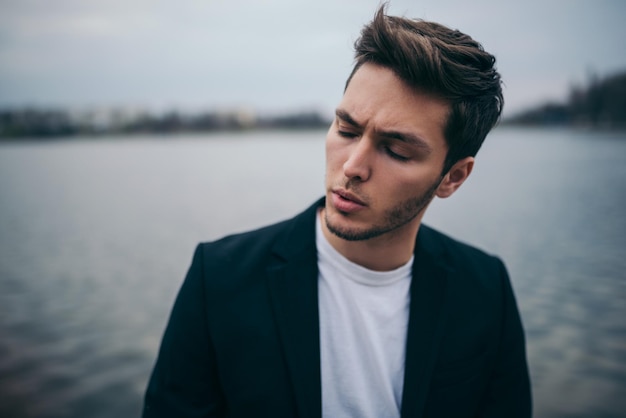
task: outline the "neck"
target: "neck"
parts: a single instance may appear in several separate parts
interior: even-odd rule
[[[415,240],[421,221],[422,215],[418,216],[409,223],[397,229],[371,239],[356,241],[349,241],[339,237],[333,233],[328,229],[324,215],[324,208],[319,213],[319,214],[324,235],[330,244],[341,254],[349,260],[368,269],[376,271],[389,271],[397,268],[407,263],[413,255],[415,246]]]

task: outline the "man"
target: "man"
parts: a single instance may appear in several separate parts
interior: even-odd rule
[[[386,16],[382,7],[356,43],[356,62],[326,139],[326,197],[300,215],[281,224],[199,245],[172,312],[145,398],[144,417],[527,417],[531,415],[530,388],[522,326],[507,273],[501,261],[420,224],[425,210],[434,196],[444,198],[453,194],[471,174],[476,152],[499,117],[503,101],[494,58],[468,36],[433,23]]]

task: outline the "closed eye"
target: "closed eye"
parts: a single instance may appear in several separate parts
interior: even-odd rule
[[[409,160],[410,158],[403,155],[399,154],[395,152],[389,147],[385,147],[385,151],[391,158],[404,162]]]
[[[352,132],[340,130],[337,130],[337,133],[342,137],[351,139],[357,137],[357,134],[356,134]]]

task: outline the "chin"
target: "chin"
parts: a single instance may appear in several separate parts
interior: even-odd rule
[[[327,210],[324,217],[324,221],[328,230],[334,235],[342,239],[349,241],[362,241],[377,237],[386,233],[388,229],[369,224],[365,225],[361,222],[351,221],[349,218],[350,214],[344,214],[334,209],[331,212]]]

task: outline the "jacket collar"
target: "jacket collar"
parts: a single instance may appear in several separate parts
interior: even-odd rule
[[[289,374],[295,397],[298,417],[303,418],[321,418],[321,382],[318,298],[317,284],[318,278],[317,255],[315,241],[315,222],[318,208],[323,202],[323,198],[294,219],[273,249],[274,258],[268,267],[268,285]]]
[[[295,217],[284,234],[277,242],[273,250],[275,258],[268,268],[268,285],[296,401],[298,416],[302,418],[321,418],[321,381],[318,298],[317,283],[318,278],[317,255],[315,243],[315,222],[318,210],[325,202],[321,199],[301,214]],[[438,350],[443,334],[447,309],[446,302],[447,279],[451,269],[446,265],[436,231],[422,225],[417,236],[410,294],[411,299],[407,340],[404,383],[401,417],[416,417],[422,415],[428,393],[430,380],[437,357]]]
[[[422,224],[417,236],[410,294],[411,299],[407,334],[404,384],[403,389],[401,417],[422,417],[429,389],[429,385],[443,335],[448,308],[447,303],[447,283],[451,269],[445,261],[441,244],[437,238],[438,234],[428,227]]]

